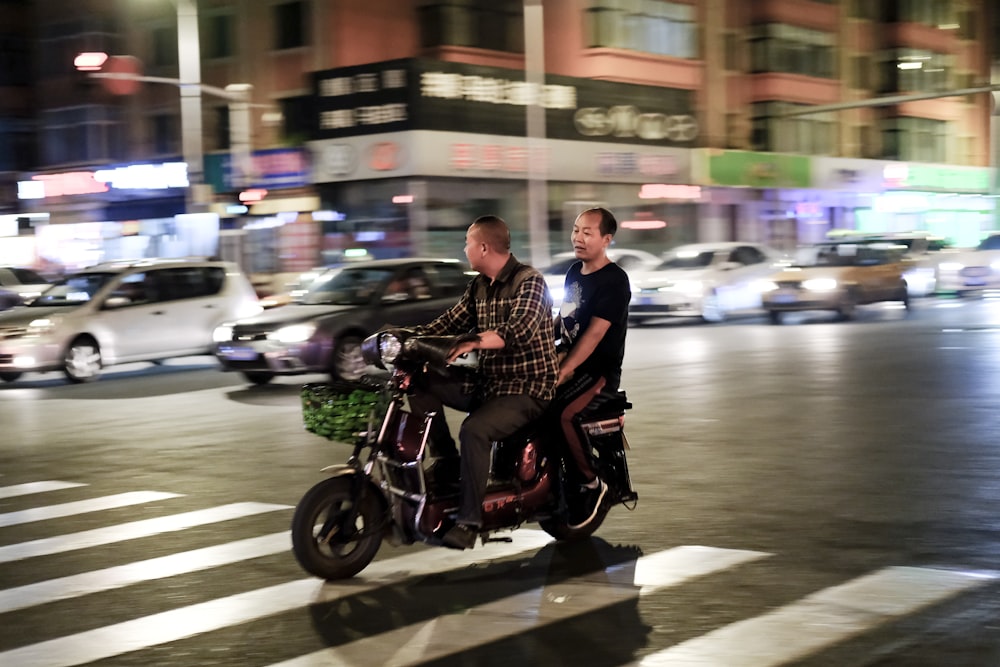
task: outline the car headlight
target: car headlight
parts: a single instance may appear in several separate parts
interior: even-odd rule
[[[51,318],[40,318],[31,321],[28,326],[28,335],[44,335],[51,331],[57,324],[58,320]]]
[[[956,272],[960,271],[964,268],[963,264],[956,262],[941,262],[939,265],[939,270],[943,271],[952,272]]]
[[[755,283],[755,289],[761,293],[764,293],[777,290],[779,286],[775,282],[768,280],[760,280]]]
[[[217,327],[213,330],[213,342],[219,343],[231,341],[233,332],[233,326],[224,324]]]
[[[822,292],[835,290],[838,286],[837,280],[830,278],[816,278],[803,281],[803,287],[810,291]]]
[[[688,295],[700,295],[703,291],[703,283],[699,280],[679,280],[671,287],[659,288],[663,291],[678,291]]]
[[[268,335],[269,339],[278,341],[282,343],[296,343],[303,342],[310,339],[317,329],[316,325],[311,323],[299,324],[283,327]]]

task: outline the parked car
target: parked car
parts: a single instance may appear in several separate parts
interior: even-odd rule
[[[542,271],[545,280],[553,300],[554,307],[557,312],[564,296],[565,276],[570,266],[578,260],[573,250],[555,254],[552,258],[551,264]],[[655,266],[661,262],[661,257],[644,250],[612,247],[607,250],[608,257],[626,272],[636,271]]]
[[[22,302],[29,302],[38,296],[50,286],[50,282],[32,269],[8,266],[2,266],[0,270],[0,289],[16,293],[20,298]]]
[[[835,242],[802,249],[797,262],[769,278],[763,286],[763,305],[772,323],[781,323],[784,313],[795,311],[828,310],[836,311],[843,320],[854,317],[856,306],[888,301],[897,301],[909,307],[909,293],[904,275],[910,264],[904,258],[907,247],[891,243],[869,243]]]
[[[71,382],[86,382],[98,377],[103,367],[134,361],[158,361],[166,358],[211,353],[213,332],[220,323],[261,311],[250,282],[234,263],[185,259],[150,260],[111,262],[90,267],[58,281],[28,305],[0,313],[0,380],[14,381],[27,371],[62,370]]]
[[[936,290],[940,293],[952,293],[962,296],[991,289],[1000,289],[1000,232],[992,232],[983,239],[976,248],[953,253],[941,259],[937,266]]]
[[[360,351],[361,341],[384,325],[412,326],[428,322],[454,304],[462,295],[470,279],[464,266],[456,260],[425,258],[366,261],[332,269],[317,278],[297,301],[281,307],[267,310],[256,316],[226,323],[215,330],[215,353],[224,371],[239,372],[252,384],[266,384],[276,376],[312,373],[329,373],[333,379],[356,380],[367,370]]]
[[[782,255],[764,244],[737,242],[719,242],[682,245],[667,253],[664,259],[653,269],[634,272],[631,277],[633,293],[629,308],[629,322],[637,324],[653,318],[674,317],[699,317],[708,322],[718,322],[735,313],[761,309],[760,280],[773,273]]]

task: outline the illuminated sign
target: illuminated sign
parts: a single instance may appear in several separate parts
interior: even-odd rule
[[[425,97],[519,106],[538,105],[548,109],[575,109],[577,104],[576,87],[569,85],[541,85],[524,81],[454,72],[428,71],[421,74],[421,95]]]
[[[529,151],[526,147],[499,145],[493,144],[483,145],[467,143],[451,144],[449,163],[452,168],[458,171],[478,170],[482,171],[527,172],[529,165]],[[536,149],[530,153],[532,162],[543,171],[547,171],[549,161],[547,148]]]
[[[692,185],[664,184],[645,184],[641,186],[638,197],[641,199],[670,199],[697,200],[701,198],[701,187]]]
[[[179,188],[188,187],[187,164],[182,162],[145,165],[131,165],[123,167],[92,171],[66,172],[54,174],[39,174],[32,176],[32,181],[22,181],[18,183],[18,199],[40,199],[63,196],[106,193],[111,189],[120,190],[138,190]]]
[[[392,171],[398,169],[401,165],[403,157],[403,150],[399,143],[393,142],[377,142],[368,149],[368,166],[375,171]]]
[[[651,177],[661,177],[676,174],[678,170],[675,157],[668,155],[649,155],[630,152],[602,152],[597,155],[597,173],[603,175],[627,175],[636,174]]]

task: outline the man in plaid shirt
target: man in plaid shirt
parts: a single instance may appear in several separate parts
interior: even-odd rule
[[[482,504],[488,481],[492,441],[503,439],[542,413],[552,398],[559,370],[552,331],[552,302],[542,275],[535,269],[519,262],[510,252],[510,235],[507,223],[497,216],[484,216],[476,219],[467,231],[465,251],[471,268],[479,272],[458,303],[433,321],[416,329],[426,335],[457,335],[471,332],[477,335],[456,345],[449,354],[450,361],[473,350],[479,350],[479,373],[463,379],[423,375],[410,399],[410,408],[419,413],[436,412],[430,433],[436,455],[446,459],[458,455],[444,416],[443,405],[469,413],[460,429],[461,501],[456,523],[442,538],[448,546],[465,549],[473,546],[482,526]]]

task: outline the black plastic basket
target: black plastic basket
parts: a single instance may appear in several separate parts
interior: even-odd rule
[[[334,382],[332,383],[311,383],[303,386],[301,392],[303,419],[306,430],[331,440],[352,444],[357,440],[360,434],[368,430],[370,424],[378,424],[384,411],[380,387],[361,382]]]

